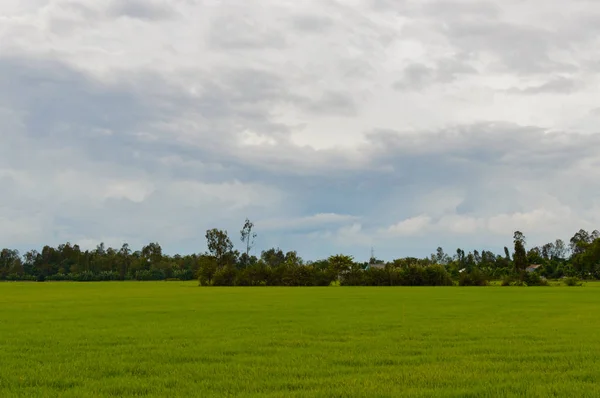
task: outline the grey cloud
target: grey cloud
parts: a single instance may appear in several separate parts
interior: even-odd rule
[[[232,50],[281,49],[286,47],[285,33],[274,29],[268,24],[250,15],[245,15],[239,12],[217,17],[211,22],[209,34],[207,39],[210,47],[215,49]]]
[[[306,15],[299,15],[292,17],[292,26],[297,29],[304,32],[313,33],[319,33],[324,31],[331,27],[333,23],[329,17],[314,15],[304,14]]]
[[[357,112],[357,106],[352,96],[340,92],[328,91],[323,93],[323,95],[314,100],[305,100],[301,101],[305,104],[305,108],[314,113],[332,115],[354,116]]]
[[[125,238],[135,245],[158,239],[170,251],[202,251],[203,228],[216,227],[237,231],[245,215],[267,224],[263,231],[257,221],[260,249],[272,244],[297,249],[310,259],[343,250],[360,258],[369,256],[369,241],[381,228],[423,214],[435,221],[443,216],[488,217],[555,206],[567,208],[564,225],[598,222],[599,136],[560,132],[548,121],[548,128],[505,123],[472,122],[491,119],[503,109],[480,108],[476,99],[464,106],[474,106],[472,113],[460,108],[456,118],[448,112],[437,125],[460,125],[419,131],[372,131],[356,149],[315,149],[293,145],[290,135],[327,115],[355,118],[357,126],[399,126],[406,121],[381,103],[364,103],[361,92],[382,87],[383,98],[403,104],[415,98],[432,113],[446,104],[454,110],[456,104],[390,89],[389,65],[395,66],[388,14],[362,14],[371,11],[338,4],[344,25],[335,20],[319,32],[329,39],[352,43],[354,55],[327,53],[319,60],[331,67],[331,75],[321,76],[319,66],[298,64],[306,47],[286,48],[297,43],[289,29],[290,15],[268,24],[262,17],[218,6],[219,18],[208,18],[210,32],[207,38],[211,49],[200,62],[174,51],[164,58],[170,70],[152,71],[124,64],[117,71],[108,64],[97,65],[108,79],[95,78],[67,62],[94,67],[75,55],[81,47],[63,47],[65,61],[51,61],[32,57],[0,58],[0,181],[6,190],[0,199],[0,217],[24,228],[17,242],[8,229],[1,235],[7,246],[15,242],[28,249],[37,245],[77,239]],[[422,24],[429,34],[417,39],[424,49],[424,60],[413,59],[397,88],[426,88],[450,82],[460,91],[463,77],[473,77],[468,88],[483,90],[489,79],[519,80],[535,78],[549,83],[528,89],[530,96],[519,101],[545,100],[544,92],[570,89],[568,82],[552,79],[569,66],[551,55],[554,48],[570,52],[570,38],[541,29],[519,25],[507,15],[505,23],[496,22],[493,9],[438,9],[439,15]],[[454,246],[476,242],[503,247],[503,239],[483,233],[460,240],[439,230],[420,240],[376,241],[381,256],[425,255],[439,244]],[[323,212],[349,215],[338,223],[269,231],[267,220],[318,220]],[[424,10],[415,2],[387,2],[388,11],[401,10],[408,24],[419,23],[437,10]],[[270,145],[247,145],[241,142],[240,132],[249,131],[269,138]],[[363,239],[345,245],[334,237],[352,233]],[[291,68],[277,68],[279,59],[294,59]],[[369,70],[350,79],[338,79],[362,68]],[[294,29],[318,29],[305,20]],[[437,47],[455,56],[438,59]],[[443,13],[447,31],[437,27]],[[472,18],[479,14],[486,16],[485,23]],[[91,34],[78,46],[94,41]],[[500,62],[486,71],[489,60]],[[385,7],[381,0],[366,5]],[[584,81],[584,76],[575,76],[573,82]],[[149,29],[162,24],[143,24]]]
[[[423,12],[429,15],[436,15],[443,18],[454,17],[462,18],[467,17],[484,17],[496,19],[501,14],[501,10],[496,3],[488,1],[459,1],[450,1],[445,0],[441,1],[425,2],[422,7]]]
[[[362,150],[368,163],[357,167],[352,157],[342,157],[334,150],[315,151],[289,145],[233,151],[228,144],[225,121],[233,116],[235,122],[245,124],[253,117],[239,115],[236,110],[245,103],[262,97],[267,102],[287,97],[287,91],[267,74],[250,82],[243,73],[232,72],[214,83],[223,90],[217,110],[223,106],[231,107],[227,113],[200,111],[215,135],[209,147],[179,143],[160,133],[160,127],[149,130],[157,134],[155,141],[143,141],[127,132],[143,126],[148,129],[158,121],[178,118],[180,107],[193,110],[198,104],[194,98],[171,90],[169,85],[159,80],[151,88],[142,77],[127,84],[103,85],[75,71],[56,64],[25,62],[31,67],[23,69],[23,63],[3,60],[2,106],[21,114],[29,113],[31,119],[24,124],[30,158],[21,164],[13,158],[1,157],[10,167],[24,170],[36,182],[42,174],[46,181],[52,181],[61,170],[74,169],[90,181],[82,188],[80,178],[70,182],[78,188],[72,192],[67,187],[62,200],[52,196],[65,187],[48,185],[47,191],[26,191],[11,177],[13,197],[3,196],[2,205],[21,215],[26,208],[40,208],[43,230],[54,231],[57,241],[82,237],[126,239],[135,245],[158,239],[170,250],[199,250],[203,228],[215,226],[235,230],[245,215],[252,214],[256,219],[309,217],[324,213],[347,214],[349,223],[360,222],[364,236],[375,236],[377,230],[395,220],[412,217],[423,210],[422,203],[434,193],[449,190],[463,192],[454,206],[457,214],[486,215],[531,208],[537,198],[526,197],[519,189],[529,186],[538,193],[555,196],[563,203],[590,210],[599,191],[588,188],[587,199],[581,199],[578,185],[591,183],[598,175],[579,176],[579,161],[596,159],[600,142],[596,136],[549,134],[542,128],[518,126],[504,123],[467,125],[435,132],[404,133],[392,131],[380,131],[370,134]],[[126,198],[108,198],[99,207],[78,194],[117,176],[134,181],[147,181],[156,187],[138,204]],[[271,244],[300,249],[309,258],[327,255],[338,247],[326,239],[316,242],[302,231],[261,232],[262,245]],[[244,188],[240,194],[234,184],[215,197],[209,193],[220,189],[212,186],[198,189],[184,183],[216,184],[236,180],[257,188]],[[70,101],[59,106],[79,106],[77,114],[69,114],[59,108],[53,117],[42,104],[65,101],[57,92],[69,93]],[[398,251],[406,250],[413,254],[418,243],[408,238],[403,243],[379,248],[382,255],[402,255]],[[76,124],[80,133],[100,126],[114,132],[93,138],[58,128],[63,123]],[[123,114],[131,117],[100,118],[87,109],[107,109],[119,116],[119,111],[104,107],[114,100]],[[249,195],[250,201],[237,211],[222,198],[237,198]],[[39,141],[38,131],[44,125],[53,132],[52,140]],[[310,229],[335,236],[336,228],[316,225]],[[355,244],[349,251],[356,256],[368,249]],[[313,168],[299,168],[294,159],[305,159]],[[25,93],[13,102],[7,101],[18,88]],[[227,84],[244,92],[227,96]],[[165,97],[181,106],[163,108]],[[53,158],[48,153],[49,147],[63,150]],[[254,116],[255,123],[261,123],[260,111]],[[280,196],[284,202],[268,200]],[[260,93],[254,98],[248,91]],[[268,113],[262,121],[268,124]]]
[[[522,89],[514,88],[507,91],[510,93],[532,95],[548,93],[549,94],[567,94],[575,92],[580,89],[580,84],[575,80],[563,77],[557,77],[540,85],[527,87]]]
[[[126,17],[151,21],[158,21],[171,19],[177,16],[177,13],[168,3],[154,0],[117,0],[112,2],[108,10],[109,15],[116,17]]]
[[[393,87],[398,90],[405,89],[419,89],[423,88],[433,81],[435,77],[435,71],[431,68],[421,64],[412,64],[407,67],[404,71],[403,79],[394,83]]]
[[[476,74],[477,70],[464,61],[460,61],[455,58],[447,58],[438,61],[435,67],[431,67],[417,63],[407,66],[403,72],[403,77],[392,85],[395,90],[416,90],[423,89],[433,84],[440,83],[449,83],[458,79],[462,76]]]
[[[553,59],[550,54],[551,50],[559,48],[568,49],[569,43],[566,37],[562,37],[559,32],[505,22],[473,21],[466,23],[457,19],[448,21],[439,28],[447,36],[448,40],[463,51],[495,54],[499,59],[499,68],[525,74],[576,70],[577,66],[567,62],[563,62]]]
[[[90,20],[99,16],[99,12],[95,9],[87,6],[85,4],[74,2],[65,2],[58,5],[63,10],[74,14],[86,19]]]
[[[399,11],[404,9],[409,3],[405,0],[368,0],[367,3],[372,9],[379,11],[388,11],[392,10]]]

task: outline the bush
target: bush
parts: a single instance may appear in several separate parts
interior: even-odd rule
[[[183,270],[175,270],[174,269],[172,278],[178,279],[182,281],[185,281],[194,279],[193,271],[190,269],[187,269]]]
[[[425,286],[425,281],[423,267],[415,265],[408,265],[400,268],[399,277],[399,284],[403,286]]]
[[[37,280],[36,276],[27,274],[23,274],[21,275],[14,273],[6,275],[6,280],[9,281],[35,281]]]
[[[341,282],[342,285],[351,286],[449,286],[453,285],[452,279],[444,267],[440,265],[431,265],[427,266],[415,265],[408,265],[398,268],[388,268],[384,269],[378,268],[370,268],[364,271],[360,270],[354,270],[345,275]]]
[[[424,279],[425,285],[430,286],[452,286],[453,284],[452,278],[445,268],[441,265],[432,265],[424,268]]]
[[[460,274],[459,281],[459,286],[488,286],[488,277],[482,272],[474,268],[471,272],[464,272]]]
[[[582,286],[582,282],[576,277],[567,277],[563,279],[563,283],[567,286]]]
[[[160,269],[153,269],[149,270],[142,270],[136,271],[135,275],[135,279],[139,281],[147,281],[164,280],[166,276],[165,275],[164,271]]]
[[[236,271],[233,267],[227,266],[216,271],[213,278],[213,286],[233,286],[236,278]]]
[[[337,282],[335,276],[333,273],[326,269],[315,269],[314,274],[314,286],[330,286],[332,283]]]
[[[352,268],[344,273],[340,279],[340,284],[343,286],[367,286],[367,280],[365,277],[365,272],[360,268],[352,266]]]
[[[546,279],[541,277],[538,273],[534,272],[527,272],[524,277],[524,282],[525,282],[527,286],[547,286],[549,285]]]
[[[391,286],[392,280],[390,277],[390,270],[383,269],[379,268],[370,268],[366,270],[365,269],[363,279],[365,285],[370,286]]]
[[[63,281],[70,280],[67,274],[58,273],[56,274],[47,276],[46,279],[48,281]]]

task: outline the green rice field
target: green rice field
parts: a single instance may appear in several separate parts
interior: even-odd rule
[[[384,288],[337,287],[315,288],[199,288],[196,282],[143,282],[47,283],[0,283],[0,397],[194,397],[228,396],[259,397],[518,397],[600,397],[600,285],[578,287],[490,287],[474,288],[452,287]]]

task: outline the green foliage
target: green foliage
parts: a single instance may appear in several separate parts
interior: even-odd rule
[[[216,258],[212,256],[201,256],[198,260],[198,277],[200,285],[205,286],[212,285],[215,274],[217,272],[218,266]]]
[[[161,269],[153,269],[149,270],[140,270],[135,273],[135,279],[139,281],[152,281],[163,280],[167,277],[166,276],[165,272]]]
[[[414,264],[401,267],[395,267],[390,265],[383,269],[379,268],[370,268],[363,271],[356,268],[352,269],[341,278],[341,285],[346,286],[449,286],[453,285],[452,279],[444,267],[440,265],[435,265],[423,266]]]
[[[484,273],[477,269],[474,269],[470,272],[465,272],[461,273],[458,282],[459,286],[486,286],[489,284],[489,280],[488,276]]]
[[[207,246],[210,253],[216,260],[219,267],[223,267],[227,265],[232,265],[233,249],[233,244],[228,236],[227,231],[223,231],[215,228],[207,231],[205,236],[207,241]]]
[[[522,232],[516,231],[513,238],[514,240],[514,248],[513,261],[516,272],[523,273],[528,264],[527,255],[525,247],[525,237]]]
[[[213,286],[233,286],[236,278],[236,269],[230,266],[226,266],[217,270],[214,275],[212,283]]]
[[[425,258],[406,257],[396,259],[388,263],[372,258],[370,263],[359,263],[350,256],[339,254],[315,261],[306,261],[294,250],[284,253],[280,248],[272,248],[261,252],[260,258],[236,251],[225,230],[213,229],[206,232],[208,253],[170,256],[163,253],[159,243],[151,242],[135,252],[125,243],[118,249],[107,247],[102,242],[93,250],[84,250],[68,242],[57,247],[44,246],[41,251],[31,250],[22,255],[16,250],[0,249],[0,280],[76,281],[153,280],[189,280],[197,278],[201,286],[213,285],[215,274],[220,270],[218,284],[242,286],[329,286],[334,280],[345,286],[397,286],[448,285],[452,280],[461,285],[485,284],[486,279],[500,280],[508,276],[506,284],[515,284],[515,277],[525,286],[545,284],[537,275],[550,279],[574,277],[584,280],[600,280],[600,232],[579,230],[570,240],[571,256],[567,256],[567,247],[561,239],[525,251],[525,236],[518,230],[513,235],[515,247],[514,256],[505,246],[505,253],[497,255],[487,250],[466,252],[458,247],[455,257],[450,257],[439,246],[434,254]],[[247,252],[252,247],[253,225],[247,220],[240,234]],[[540,264],[534,275],[527,274],[524,268],[529,264]],[[386,264],[385,269],[374,267],[369,269],[369,264],[380,266]],[[446,268],[443,274],[438,267]]]
[[[546,279],[536,272],[527,272],[522,275],[518,274],[513,274],[505,276],[502,281],[501,286],[550,286]]]
[[[567,277],[563,279],[563,282],[565,286],[572,286],[570,287],[577,286],[581,286],[583,285],[579,278],[575,277]]]
[[[526,272],[523,281],[527,286],[547,286],[549,285],[546,279],[542,277],[536,272]]]
[[[329,268],[335,275],[340,276],[350,271],[354,264],[354,260],[352,256],[343,255],[342,253],[337,255],[333,255],[328,258],[328,264]]]

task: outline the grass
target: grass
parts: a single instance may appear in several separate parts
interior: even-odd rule
[[[487,287],[478,288],[198,288],[194,282],[105,283],[0,283],[0,397],[78,397],[105,396],[201,397],[222,396],[289,397],[414,397],[445,396],[451,397],[562,396],[585,397],[600,396],[600,338],[600,286],[536,288]]]

